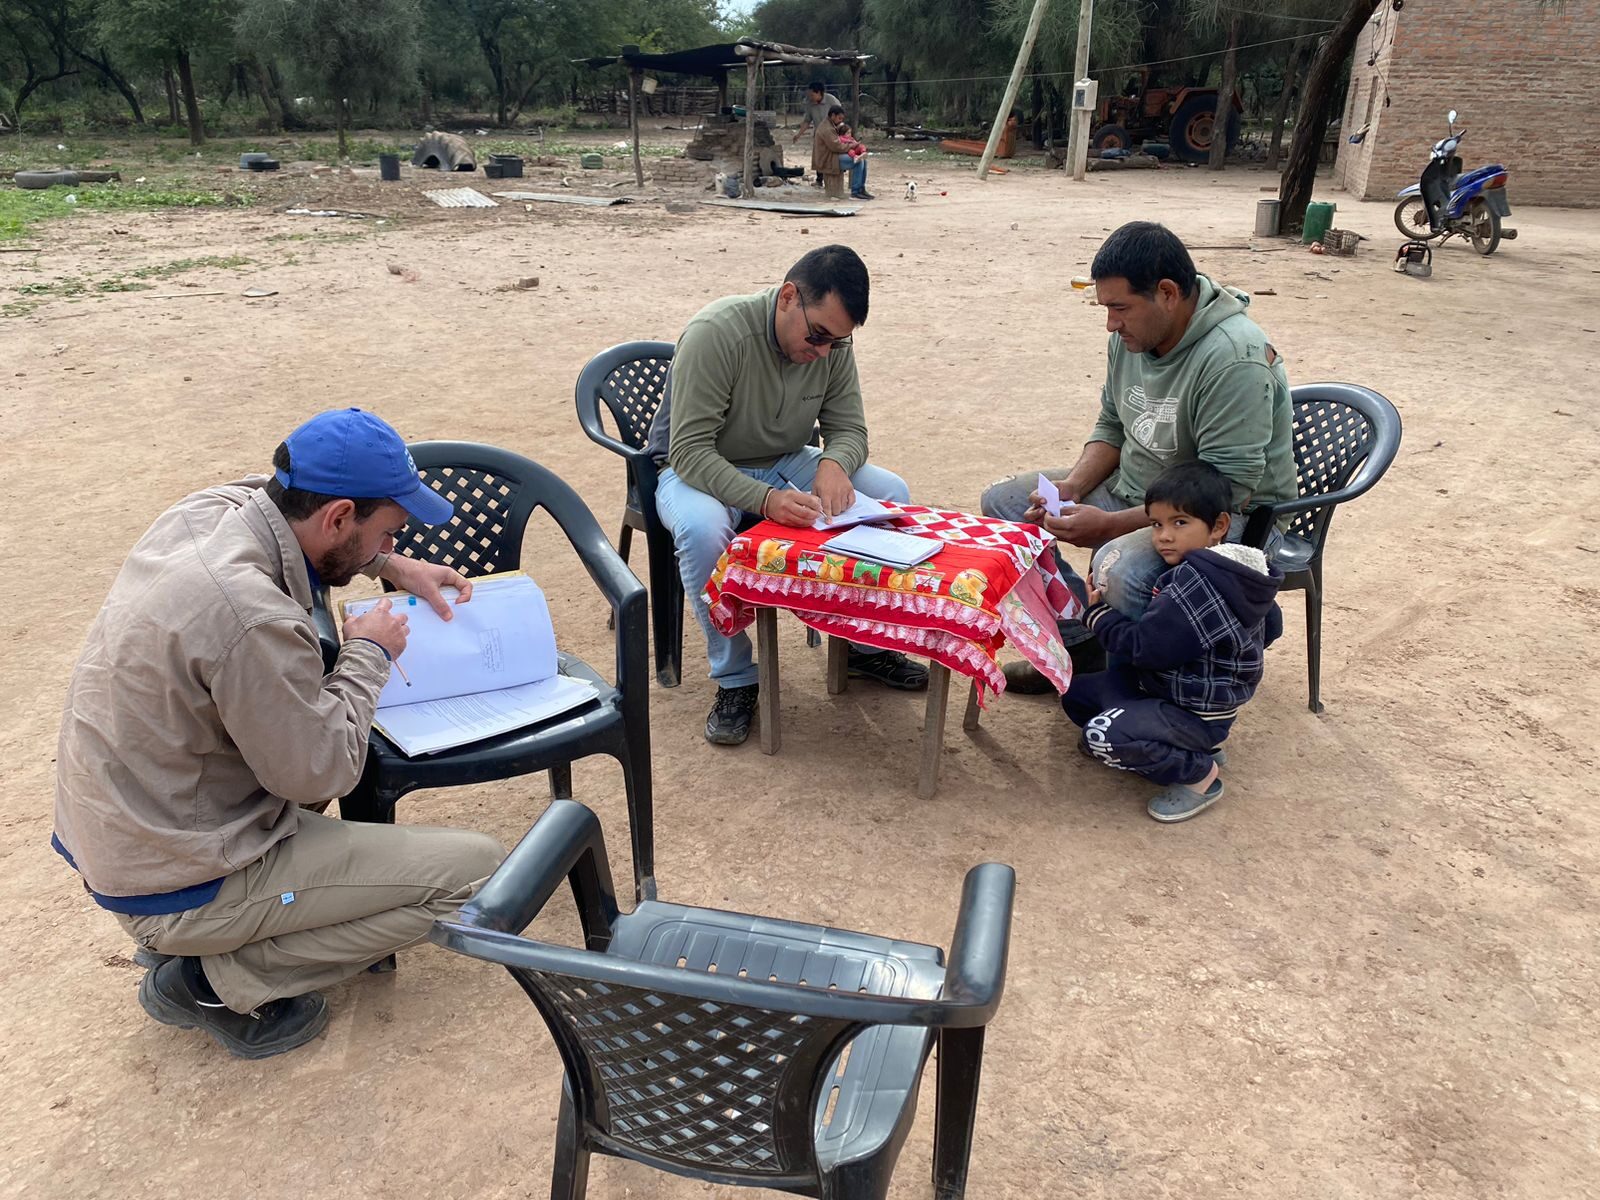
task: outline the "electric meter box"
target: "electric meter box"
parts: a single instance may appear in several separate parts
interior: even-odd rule
[[[1092,79],[1081,79],[1074,84],[1072,104],[1071,108],[1075,110],[1092,111],[1097,107],[1098,83]]]

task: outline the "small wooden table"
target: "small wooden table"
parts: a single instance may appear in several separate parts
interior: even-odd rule
[[[764,754],[775,755],[781,747],[779,653],[777,639],[777,608],[760,607],[755,614],[759,692],[758,707],[760,718],[759,745]],[[943,663],[930,662],[926,712],[916,794],[925,800],[936,793],[941,769],[945,727],[952,672]],[[826,681],[828,695],[839,695],[847,691],[849,644],[844,638],[829,636]],[[980,707],[978,686],[975,681],[970,685],[962,728],[969,732],[978,728]]]
[[[1080,607],[1044,550],[1053,540],[1035,526],[907,505],[893,523],[895,529],[943,541],[939,555],[905,572],[822,548],[832,533],[763,522],[735,536],[706,587],[714,625],[730,634],[753,622],[756,626],[761,750],[774,755],[781,745],[777,610],[787,608],[811,628],[828,636],[827,688],[832,696],[846,691],[849,642],[896,650],[931,660],[918,792],[924,799],[935,792],[939,778],[952,671],[972,679],[962,728],[975,730],[984,690],[1003,691],[1005,681],[994,656],[1009,640],[1064,693],[1071,680],[1071,663],[1057,631],[1057,618],[1077,615]]]

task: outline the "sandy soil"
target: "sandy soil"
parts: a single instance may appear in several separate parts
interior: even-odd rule
[[[971,738],[953,721],[939,795],[914,797],[921,700],[859,687],[832,699],[796,622],[783,622],[785,751],[707,747],[698,732],[712,693],[691,631],[683,687],[653,692],[659,878],[665,898],[808,918],[944,944],[967,866],[991,858],[1015,864],[1021,880],[1008,994],[990,1035],[971,1196],[1568,1198],[1600,1194],[1594,779],[1600,547],[1594,364],[1600,213],[1519,209],[1520,239],[1488,260],[1447,245],[1428,283],[1392,274],[1390,208],[1339,196],[1339,224],[1373,237],[1354,259],[1312,258],[1297,247],[1196,251],[1203,270],[1259,293],[1255,310],[1299,382],[1346,378],[1384,391],[1405,414],[1405,445],[1382,486],[1338,515],[1326,562],[1325,716],[1307,712],[1300,597],[1285,599],[1290,629],[1230,744],[1229,799],[1198,822],[1164,829],[1143,814],[1144,786],[1081,761],[1055,705],[1004,697]],[[38,255],[0,255],[0,289],[77,275],[90,281],[195,256],[248,256],[245,268],[189,270],[149,291],[44,299],[28,316],[1,320],[0,491],[12,618],[3,639],[0,840],[8,907],[0,1020],[0,1194],[85,1197],[532,1196],[546,1193],[560,1066],[536,1015],[504,973],[424,947],[403,957],[399,973],[336,988],[329,1032],[315,1045],[261,1065],[232,1062],[204,1038],[153,1024],[137,1007],[129,943],[48,848],[57,711],[82,637],[128,547],[163,506],[189,490],[264,466],[273,444],[309,412],[353,402],[378,410],[411,437],[477,438],[526,452],[573,482],[609,529],[621,515],[620,465],[578,432],[570,388],[585,358],[614,341],[671,337],[707,299],[771,282],[807,247],[838,238],[860,249],[874,272],[873,317],[857,341],[877,460],[909,477],[917,500],[971,507],[985,482],[1017,469],[1069,461],[1090,425],[1105,351],[1098,311],[1066,289],[1106,231],[1130,217],[1159,217],[1197,246],[1247,243],[1265,174],[1162,171],[1070,178],[1026,169],[981,185],[965,164],[877,164],[879,201],[848,222],[638,207],[444,212],[358,180],[285,178],[251,211],[85,214],[40,230]],[[610,644],[589,583],[546,523],[531,531],[525,562],[550,591],[563,644],[601,664]],[[547,802],[544,779],[408,798],[401,820],[482,827],[511,845]],[[607,821],[619,873],[628,872],[622,789],[614,763],[577,763],[576,793]],[[594,1197],[733,1195],[612,1161],[596,1162]],[[892,1194],[928,1194],[929,1091]],[[298,202],[385,211],[389,224],[290,217],[273,210]],[[909,168],[923,183],[917,204],[899,198]],[[496,290],[536,273],[536,291]],[[565,915],[540,930],[571,937]]]

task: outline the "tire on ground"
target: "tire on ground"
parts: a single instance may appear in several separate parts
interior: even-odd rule
[[[65,170],[52,170],[48,171],[16,171],[14,178],[15,184],[20,188],[32,190],[40,190],[55,186],[63,186],[74,187],[79,185],[80,177],[77,172]]]
[[[416,147],[411,163],[413,167],[450,171],[473,172],[477,169],[474,155],[464,138],[458,135],[443,133],[430,133],[423,138]]]

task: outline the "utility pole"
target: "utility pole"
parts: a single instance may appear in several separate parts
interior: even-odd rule
[[[1071,124],[1069,132],[1069,158],[1072,164],[1073,178],[1080,181],[1085,179],[1088,142],[1093,112],[1075,109],[1071,112]],[[1093,0],[1081,0],[1075,59],[1073,85],[1088,76],[1089,49],[1092,26]]]
[[[990,166],[1018,93],[1021,80],[1032,54],[1049,0],[1035,0],[1031,16],[1002,100],[999,111],[993,123],[978,169],[979,180],[987,180]],[[1083,0],[1086,5],[1091,1]]]

